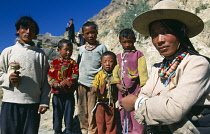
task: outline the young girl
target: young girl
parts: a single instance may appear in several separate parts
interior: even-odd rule
[[[143,86],[146,82],[148,78],[148,77],[145,58],[142,52],[135,49],[134,44],[136,40],[134,32],[130,29],[124,29],[120,32],[119,36],[119,40],[125,52],[117,54],[118,65],[115,68],[113,73],[114,77],[114,80],[117,85],[119,91],[118,96],[118,101],[129,94],[137,95],[139,93],[141,86]],[[123,133],[142,134],[144,129],[144,126],[137,123],[137,122],[134,118],[134,112],[127,113],[123,108],[120,112],[121,120],[121,124],[123,129]]]
[[[55,134],[61,134],[62,132],[62,119],[64,115],[65,129],[65,133],[71,133],[72,129],[72,126],[74,111],[75,102],[74,97],[74,92],[77,87],[78,70],[78,66],[76,62],[72,59],[70,58],[72,54],[73,48],[72,44],[69,40],[63,39],[58,42],[58,52],[60,53],[60,57],[56,59],[54,59],[50,66],[50,68],[48,74],[48,79],[50,86],[51,84],[52,93],[54,93],[52,101],[53,105],[53,128],[55,132]]]

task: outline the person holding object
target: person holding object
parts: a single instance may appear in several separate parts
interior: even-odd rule
[[[40,114],[44,114],[47,110],[49,106],[50,95],[50,87],[47,80],[47,73],[49,66],[48,60],[43,50],[35,46],[33,40],[39,32],[39,28],[36,22],[32,18],[27,16],[23,16],[17,21],[15,25],[16,29],[16,34],[20,38],[16,41],[15,45],[4,49],[0,57],[0,84],[3,90],[3,97],[1,110],[0,123],[1,134],[38,134],[39,125],[40,121]]]
[[[210,133],[210,103],[209,99],[210,85],[210,71],[209,58],[202,55],[197,52],[188,38],[194,37],[202,31],[204,27],[204,23],[199,17],[192,13],[180,9],[180,6],[175,2],[171,0],[163,0],[155,5],[152,10],[143,13],[136,17],[133,22],[133,26],[135,30],[144,35],[150,36],[153,44],[157,50],[164,58],[162,62],[154,64],[152,71],[148,80],[138,96],[129,95],[121,100],[120,103],[126,111],[135,111],[134,118],[141,124],[146,124],[148,133],[163,134],[177,133],[181,134],[185,133],[190,134],[194,133],[199,133],[203,134]]]

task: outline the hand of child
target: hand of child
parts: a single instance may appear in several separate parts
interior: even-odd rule
[[[68,86],[64,81],[61,81],[60,84],[60,88],[64,89],[65,88]]]
[[[16,72],[11,73],[9,77],[9,80],[11,84],[16,85],[20,82],[20,75],[19,77],[20,72],[18,71],[14,71]]]
[[[96,93],[97,89],[96,87],[92,87],[91,90],[91,94]]]
[[[39,114],[43,114],[47,111],[47,107],[45,106],[39,106],[38,113]]]
[[[117,86],[118,90],[121,94],[123,94],[127,93],[127,90],[120,84],[115,85]]]
[[[60,84],[58,82],[54,82],[52,86],[52,87],[58,89],[56,88],[60,88]]]

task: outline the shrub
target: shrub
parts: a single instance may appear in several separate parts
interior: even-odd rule
[[[134,19],[137,15],[150,9],[150,8],[145,2],[141,2],[141,1],[135,5],[130,5],[126,6],[126,12],[120,16],[114,21],[119,24],[117,26],[114,30],[116,31],[114,32],[120,33],[118,32],[125,28],[132,28],[132,23]]]

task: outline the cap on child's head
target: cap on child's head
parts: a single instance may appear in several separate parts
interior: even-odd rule
[[[135,38],[135,34],[133,30],[128,28],[121,30],[119,34],[119,38],[122,37],[131,37]]]

